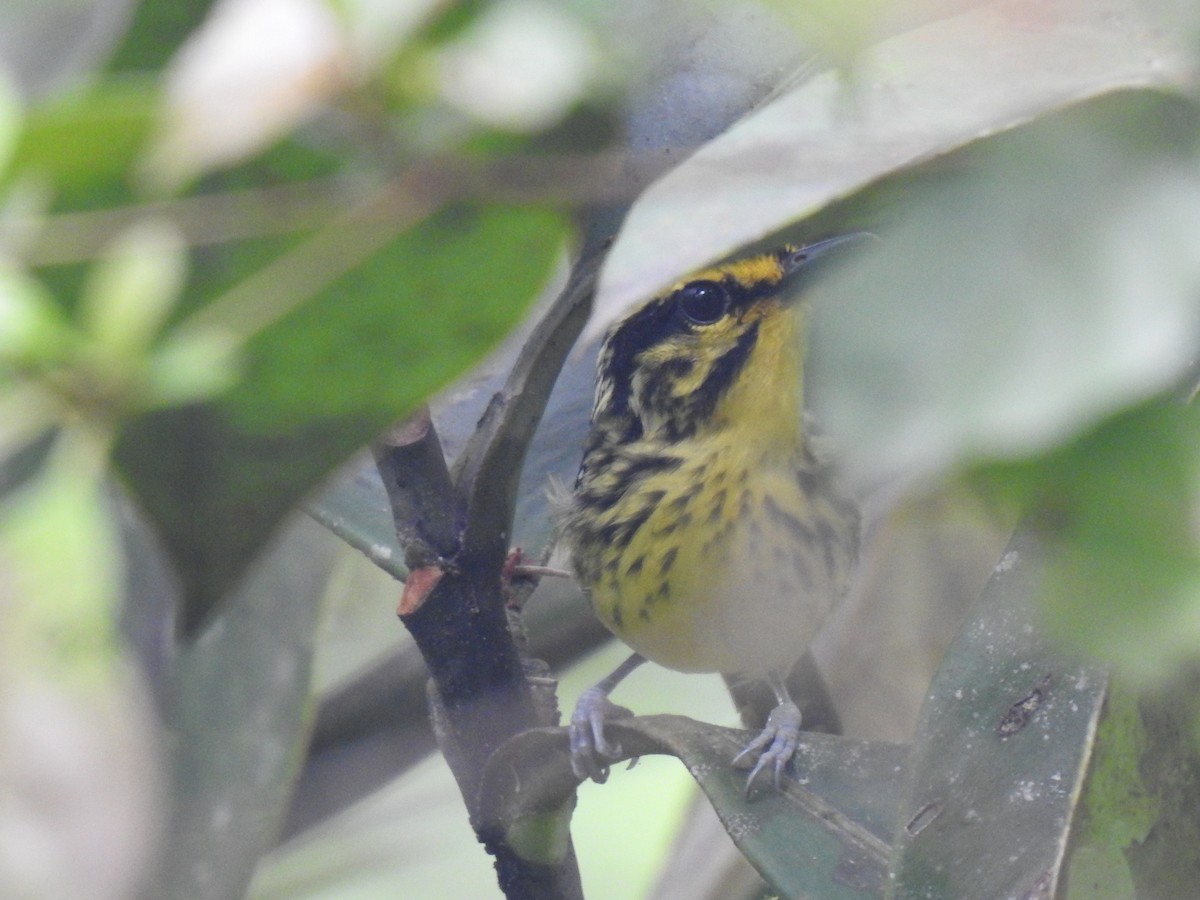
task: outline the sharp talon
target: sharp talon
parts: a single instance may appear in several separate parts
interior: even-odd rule
[[[784,771],[795,754],[799,742],[801,719],[800,711],[791,701],[779,704],[771,713],[762,732],[749,743],[732,761],[736,767],[745,758],[757,754],[757,759],[749,773],[745,789],[748,797],[759,774],[770,766],[773,776],[773,784],[778,791],[781,787]]]
[[[590,779],[597,783],[604,783],[609,775],[611,762],[620,758],[624,754],[620,744],[609,742],[605,735],[605,725],[608,720],[619,717],[627,712],[609,701],[604,691],[598,688],[591,688],[582,694],[573,713],[568,727],[570,742],[571,766],[573,774],[581,780]]]

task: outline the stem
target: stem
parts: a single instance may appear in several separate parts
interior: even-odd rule
[[[435,735],[460,788],[477,836],[495,857],[499,885],[509,898],[582,898],[582,890],[571,846],[555,866],[529,862],[508,845],[503,828],[485,827],[479,815],[479,788],[485,763],[501,744],[518,733],[541,724],[518,649],[509,630],[500,577],[507,549],[522,462],[562,364],[588,316],[602,247],[584,253],[563,291],[525,345],[503,390],[496,394],[452,473],[448,471],[436,433],[424,410],[387,436],[375,449],[376,461],[388,494],[400,542],[411,565],[438,569],[427,597],[402,618],[428,666]]]

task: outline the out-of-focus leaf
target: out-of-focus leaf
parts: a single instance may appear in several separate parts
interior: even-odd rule
[[[277,545],[257,563],[202,637],[181,651],[174,661],[172,695],[166,716],[170,726],[175,805],[158,871],[146,897],[224,898],[242,896],[260,856],[274,844],[307,737],[312,660],[328,562],[329,536],[302,517],[283,533]]]
[[[801,220],[885,176],[1084,99],[1130,86],[1176,86],[1186,81],[1186,58],[1175,46],[1169,32],[1148,26],[1138,6],[1127,0],[1046,0],[1034,9],[1016,0],[999,0],[884,42],[858,58],[848,83],[831,71],[800,85],[743,120],[649,189],[632,209],[604,269],[592,332],[597,333],[623,309],[686,272]]]
[[[443,96],[450,104],[488,126],[520,132],[543,131],[556,123],[583,98],[590,82],[595,80],[599,54],[592,35],[585,29],[582,22],[567,9],[537,0],[507,0],[490,5],[456,40],[440,50],[437,64]]]
[[[396,579],[403,580],[407,572],[387,496],[374,465],[364,460],[353,472],[342,478],[306,506],[315,519],[348,544],[365,555],[373,562]]]
[[[133,19],[111,63],[113,69],[120,72],[156,70],[162,68],[175,50],[192,30],[199,26],[208,10],[215,5],[216,0],[174,0],[168,3],[146,2],[136,4]]]
[[[0,6],[0,67],[14,76],[23,94],[28,96],[44,94],[86,77],[90,71],[102,64],[124,32],[133,9],[139,5],[132,0],[9,0]],[[140,6],[172,5],[144,3]]]
[[[6,170],[16,146],[19,136],[24,125],[18,99],[12,85],[0,74],[0,174]]]
[[[1111,661],[1141,685],[1169,675],[1180,662],[1194,657],[1200,634],[1200,554],[1193,527],[1200,496],[1200,407],[1158,401],[1119,415],[1052,453],[1026,461],[981,469],[981,483],[1026,506],[1042,525],[1049,553],[1041,592],[1048,618],[1063,639]]]
[[[805,733],[783,791],[757,790],[747,799],[744,773],[729,763],[745,744],[746,733],[675,716],[650,716],[610,722],[606,734],[621,746],[625,759],[659,752],[679,757],[712,803],[728,832],[765,879],[784,896],[818,896],[832,898],[879,897],[887,880],[888,843],[894,827],[898,791],[904,779],[908,750],[899,745]],[[489,761],[481,789],[483,818],[493,827],[507,830],[564,808],[577,782],[571,774],[563,730],[539,729],[522,734],[502,746]]]
[[[103,473],[110,441],[107,433],[78,426],[60,430],[38,474],[7,496],[0,508],[0,554],[7,570],[5,574],[20,599],[5,614],[3,657],[38,670],[51,669],[55,678],[81,686],[108,684],[119,656],[113,619],[121,569],[116,532],[104,501]]]
[[[934,680],[912,747],[910,779],[895,838],[890,898],[1054,896],[1063,874],[1063,863],[1106,692],[1108,678],[1100,667],[1069,660],[1045,641],[1035,627],[1035,595],[1041,567],[1036,539],[1026,533],[1016,536]]]
[[[1000,138],[962,157],[956,173],[913,193],[902,221],[880,232],[883,239],[824,285],[814,335],[813,396],[820,419],[840,441],[845,469],[866,482],[934,473],[967,459],[1030,453],[1051,446],[1108,414],[1170,387],[1192,361],[1200,332],[1200,168],[1188,156],[1200,119],[1192,105],[1149,92],[1126,92]]]
[[[31,108],[13,158],[12,173],[46,177],[55,191],[71,193],[89,190],[110,190],[113,184],[123,184],[145,142],[155,118],[157,95],[153,82],[138,79],[106,82],[90,90],[75,92]]]
[[[156,183],[174,186],[208,170],[238,161],[269,145],[315,113],[348,80],[350,67],[344,31],[335,12],[319,0],[272,0],[268,2],[216,3],[203,23],[180,48],[167,69],[165,127],[148,160],[147,173]]]
[[[1137,896],[1129,861],[1123,855],[1126,849],[1143,842],[1162,813],[1162,805],[1143,779],[1139,769],[1148,741],[1135,698],[1125,690],[1113,689],[1110,694],[1096,737],[1092,764],[1081,800],[1084,824],[1069,863],[1068,896],[1071,900],[1131,897]]]
[[[0,262],[0,363],[22,369],[56,362],[75,344],[77,336],[63,315],[61,309],[41,284],[7,262]]]
[[[131,423],[118,447],[117,460],[158,528],[186,586],[185,628],[192,632],[257,551],[281,516],[338,463],[480,356],[504,333],[543,283],[563,237],[561,219],[540,210],[490,208],[482,211],[448,210],[386,244],[378,253],[257,333],[244,348],[245,375],[236,388],[215,402],[154,414]]]
[[[143,690],[131,668],[121,665],[108,672],[103,684],[92,683],[82,692],[65,689],[52,673],[13,666],[8,655],[0,669],[0,786],[5,801],[0,805],[0,833],[4,836],[0,862],[0,879],[5,897],[68,900],[126,900],[137,895],[160,830],[162,777],[156,751],[157,723],[151,721]],[[20,604],[41,599],[22,596],[15,598]]]
[[[566,361],[525,459],[511,540],[532,556],[539,554],[553,536],[554,526],[550,486],[553,478],[569,485],[577,469],[590,416],[595,365],[594,353]],[[393,576],[402,579],[406,573],[386,493],[372,463],[366,461],[307,504],[314,517]],[[456,384],[433,402],[433,415],[440,442],[452,462],[476,426],[492,395],[502,388],[514,352],[502,352],[489,359],[481,371]],[[521,341],[518,334],[509,340],[508,351],[514,351]]]
[[[82,324],[101,351],[128,362],[138,362],[171,310],[185,277],[186,258],[181,235],[169,223],[161,221],[144,221],[117,235],[106,256],[92,268],[80,307]]]

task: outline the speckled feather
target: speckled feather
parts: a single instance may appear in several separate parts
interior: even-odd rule
[[[700,272],[634,311],[610,330],[601,352],[592,425],[572,499],[561,516],[561,530],[579,578],[604,624],[644,657],[678,670],[754,674],[785,670],[800,657],[846,588],[857,554],[859,519],[854,505],[838,491],[831,469],[810,451],[804,435],[802,385],[804,307],[784,295],[783,285],[798,251],[790,248]],[[724,315],[709,324],[691,321],[680,312],[681,292],[705,284],[717,284],[728,301]]]

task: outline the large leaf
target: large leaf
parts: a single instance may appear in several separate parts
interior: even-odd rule
[[[120,184],[127,175],[152,128],[158,97],[154,85],[147,80],[129,79],[104,84],[92,90],[76,92],[31,108],[12,163],[15,174],[33,174],[40,179],[48,179],[59,193]]]
[[[259,331],[246,347],[244,376],[235,389],[215,402],[146,416],[127,427],[117,452],[118,462],[158,528],[185,584],[185,628],[194,630],[249,562],[282,515],[338,463],[480,356],[505,332],[542,284],[563,236],[559,218],[538,210],[491,208],[481,211],[447,210],[387,243],[365,261]],[[359,223],[360,232],[350,231],[338,238],[348,250],[356,240],[371,241],[378,224]],[[304,290],[304,285],[284,285],[285,290]]]
[[[1170,387],[1192,361],[1200,326],[1200,171],[1190,153],[1200,116],[1192,105],[1151,92],[1124,92],[995,140],[959,158],[955,174],[912,192],[902,221],[882,230],[877,246],[824,287],[814,334],[813,397],[822,421],[839,439],[847,468],[860,478],[878,480],[901,474],[930,474],[969,458],[1026,454],[1050,447],[1107,415]]]
[[[686,272],[810,216],[880,178],[1076,102],[1124,87],[1180,85],[1186,78],[1186,60],[1166,30],[1149,27],[1139,7],[1128,0],[1046,0],[1033,8],[1018,0],[998,0],[886,41],[856,59],[848,81],[831,71],[803,83],[774,100],[701,149],[647,191],[631,211],[606,265],[597,299],[597,330],[623,309]]]
[[[746,773],[729,765],[746,741],[746,733],[675,716],[650,716],[609,723],[609,736],[620,744],[626,758],[661,752],[679,757],[713,804],[727,831],[765,879],[785,896],[819,896],[825,898],[879,897],[886,882],[888,848],[908,751],[903,746],[805,733],[783,791],[756,790],[748,797],[745,790]],[[526,840],[530,853],[550,853],[561,838],[576,783],[567,760],[565,731],[540,729],[518,736],[500,748],[488,763],[482,788],[484,817],[491,827],[504,829],[514,841]]]
[[[979,472],[980,482],[999,494],[1023,503],[1040,522],[1049,552],[1041,592],[1049,621],[1062,638],[1112,662],[1136,684],[1161,683],[1194,657],[1200,636],[1200,552],[1191,527],[1200,498],[1200,407],[1160,400],[1115,416],[1054,451],[1031,459],[983,467]]]
[[[1071,660],[1042,638],[1035,624],[1033,599],[1040,570],[1038,544],[1030,534],[1015,537],[933,682],[912,747],[910,781],[895,836],[891,897],[1010,897],[1054,896],[1063,876],[1063,865],[1108,681],[1101,667]]]
[[[311,713],[310,693],[313,656],[330,550],[329,536],[303,517],[284,530],[277,545],[263,555],[202,638],[179,651],[173,662],[171,693],[165,714],[172,736],[170,760],[174,778],[174,803],[159,866],[147,897],[225,898],[242,896],[260,856],[274,845],[306,741]]]

